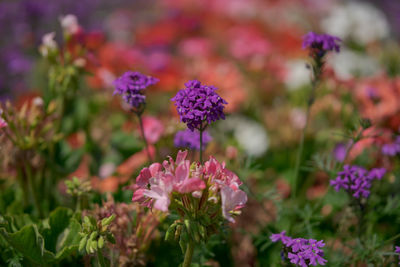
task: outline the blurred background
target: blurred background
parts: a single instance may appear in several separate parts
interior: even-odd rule
[[[286,82],[290,88],[296,87],[304,77],[301,73],[301,59],[305,57],[300,47],[301,36],[309,30],[325,32],[337,35],[345,40],[351,46],[333,60],[333,68],[338,77],[346,79],[352,74],[372,75],[383,69],[376,57],[376,49],[365,55],[360,55],[360,49],[385,41],[386,45],[397,41],[400,33],[399,25],[400,21],[400,2],[392,0],[347,1],[331,0],[318,1],[306,0],[217,0],[213,1],[167,0],[117,0],[113,1],[99,0],[66,1],[34,0],[3,0],[0,4],[1,39],[0,44],[0,94],[2,98],[16,96],[25,90],[41,86],[34,78],[38,65],[38,49],[43,34],[53,31],[61,32],[58,20],[62,15],[72,14],[76,15],[82,28],[89,32],[96,33],[101,40],[94,52],[99,53],[99,68],[95,74],[103,83],[96,86],[105,86],[104,80],[111,80],[113,76],[126,68],[146,68],[149,72],[163,74],[166,89],[176,88],[175,79],[182,79],[182,72],[198,76],[211,65],[219,66],[234,76],[237,81],[224,81],[238,86],[233,97],[241,98],[249,93],[247,89],[249,81],[243,71],[243,66],[257,70],[270,78],[256,85],[268,90],[277,85],[273,82]],[[124,65],[118,71],[110,65],[112,60],[124,60]],[[189,69],[187,61],[193,59],[202,61]],[[339,70],[334,67],[343,63],[347,57],[347,63]],[[120,59],[120,54],[128,54],[130,58]],[[210,77],[210,81],[219,84]],[[235,99],[234,103],[241,102]]]

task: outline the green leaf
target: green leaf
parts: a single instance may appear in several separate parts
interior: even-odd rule
[[[49,223],[50,229],[46,229],[43,233],[46,242],[45,243],[46,249],[55,253],[56,251],[57,240],[59,236],[68,226],[70,222],[70,218],[72,217],[72,212],[69,208],[59,207],[50,213],[49,219]]]
[[[74,219],[71,219],[68,228],[66,228],[59,239],[58,243],[57,244],[57,253],[55,259],[58,261],[68,256],[77,250],[80,245],[80,239],[79,232],[81,231],[81,227],[79,223],[79,222]]]
[[[6,232],[4,228],[0,229],[0,232],[7,241],[18,251],[26,258],[38,264],[43,264],[53,260],[55,255],[51,252],[46,250],[44,246],[44,238],[40,234],[37,229],[36,225],[27,225],[20,230],[14,233],[10,233]]]

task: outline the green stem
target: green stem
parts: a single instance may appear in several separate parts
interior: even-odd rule
[[[40,218],[43,218],[43,212],[38,198],[36,188],[35,190],[34,182],[32,178],[32,174],[31,169],[28,162],[25,165],[25,169],[28,182],[28,187],[29,185],[33,198],[35,207],[37,211]]]
[[[200,164],[203,164],[203,156],[202,158],[203,154],[203,130],[202,128],[199,130],[200,134],[200,152],[199,150],[200,156],[199,156],[200,158]]]
[[[292,197],[295,198],[297,193],[297,182],[299,174],[301,161],[304,148],[305,136],[308,126],[310,113],[311,105],[308,105],[307,108],[306,118],[306,122],[304,127],[301,133],[300,141],[300,145],[298,151],[297,151],[295,167],[295,173],[293,181],[293,190]]]
[[[293,188],[292,199],[296,198],[297,192],[298,180],[300,169],[301,162],[304,148],[305,136],[309,124],[310,114],[311,108],[315,100],[316,90],[319,84],[322,73],[323,63],[322,58],[316,58],[315,61],[315,66],[313,66],[313,72],[314,76],[312,80],[311,89],[307,104],[306,119],[305,125],[301,133],[300,141],[300,145],[296,155],[295,172],[293,182]]]
[[[102,249],[98,249],[97,253],[98,261],[100,267],[106,267],[106,265],[104,257],[101,250]]]
[[[81,198],[82,197],[78,196],[76,198],[76,212],[82,211],[81,210]]]
[[[187,245],[187,248],[185,254],[184,261],[182,265],[182,267],[190,267],[192,260],[193,253],[194,249],[194,244],[192,240],[190,240]]]
[[[142,117],[140,113],[136,113],[138,117],[139,122],[142,136],[143,139],[145,144],[145,148],[148,156],[149,161],[151,162],[153,161],[151,156],[147,140],[145,135],[143,123]]]

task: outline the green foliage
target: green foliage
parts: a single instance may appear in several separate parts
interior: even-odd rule
[[[79,234],[81,227],[78,221],[74,218],[73,213],[70,209],[59,207],[50,214],[49,218],[34,224],[28,222],[31,219],[8,215],[0,217],[0,234],[6,243],[0,244],[9,246],[30,266],[44,265],[59,262],[77,252],[80,239]],[[22,218],[23,223],[19,223]]]

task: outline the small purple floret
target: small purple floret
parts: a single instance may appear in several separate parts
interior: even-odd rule
[[[185,89],[179,90],[175,97],[170,100],[175,101],[175,105],[182,122],[186,123],[188,128],[193,131],[195,129],[202,130],[209,124],[220,119],[226,119],[223,111],[224,105],[228,103],[215,92],[218,89],[213,86],[201,85],[200,81],[194,80],[185,83]]]

